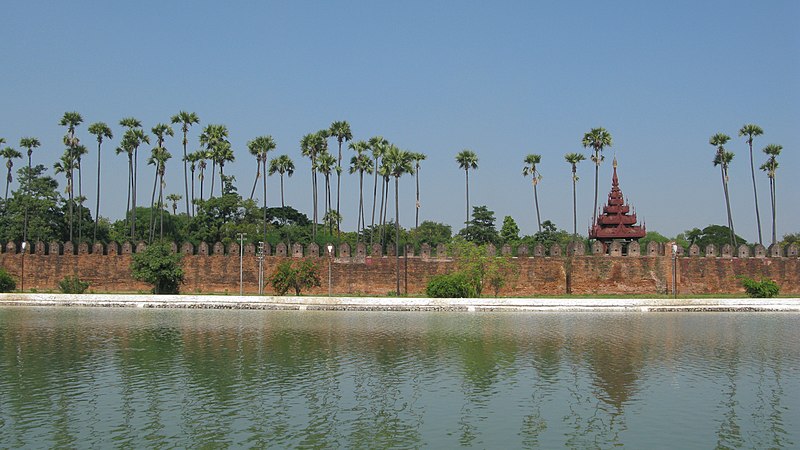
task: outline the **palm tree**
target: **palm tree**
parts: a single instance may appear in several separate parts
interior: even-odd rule
[[[372,231],[370,239],[370,245],[373,243],[375,219],[375,212],[377,200],[377,187],[379,171],[379,161],[383,156],[388,146],[388,141],[381,136],[376,136],[369,139],[368,143],[371,151],[374,162],[374,186],[372,210],[371,229]]]
[[[182,198],[183,197],[179,194],[174,194],[174,193],[166,196],[166,200],[172,203],[172,212],[173,216],[177,214],[177,204]]]
[[[330,178],[332,171],[338,171],[338,166],[336,166],[336,158],[328,152],[323,152],[317,156],[317,170],[324,175],[325,179],[325,216],[332,210]],[[329,229],[329,233],[332,233],[332,229]]]
[[[186,207],[187,215],[190,215],[189,202],[189,194],[187,170],[187,146],[188,142],[187,137],[188,131],[191,125],[199,123],[199,118],[197,114],[193,112],[181,111],[171,117],[171,123],[176,124],[180,123],[183,134],[183,155],[184,169],[185,191]]]
[[[78,243],[83,242],[82,235],[83,202],[86,200],[82,193],[82,170],[81,166],[82,156],[88,153],[88,149],[82,145],[76,145],[70,149],[73,155],[75,162],[75,167],[78,172],[78,230],[79,238]]]
[[[186,214],[190,216],[194,214],[194,202],[195,198],[194,187],[194,180],[196,165],[199,160],[198,156],[195,151],[187,154],[186,158],[185,158],[189,165],[189,170],[191,182],[191,189],[190,193],[191,197],[189,201],[191,205],[190,211]]]
[[[736,243],[735,233],[730,204],[728,185],[728,166],[734,157],[734,153],[726,151],[724,146],[731,138],[723,133],[718,133],[710,137],[709,144],[717,148],[713,162],[714,166],[720,166],[723,187],[727,212],[728,224],[732,246],[735,247]]]
[[[257,174],[250,197],[252,199],[256,186],[257,181],[261,174],[263,168],[264,175],[262,184],[263,188],[263,235],[264,242],[266,242],[267,228],[267,185],[266,181],[267,165],[267,158],[268,152],[276,148],[275,142],[271,135],[257,137],[248,143],[248,149],[257,159]]]
[[[349,148],[355,151],[356,155],[351,158],[349,170],[350,174],[359,173],[359,203],[357,219],[357,242],[360,242],[360,234],[364,227],[365,223],[364,217],[363,196],[363,183],[364,173],[372,174],[372,161],[370,157],[364,153],[369,149],[369,144],[364,140],[349,143]]]
[[[137,205],[137,184],[138,162],[138,148],[143,144],[150,144],[150,139],[141,128],[141,124],[136,118],[123,118],[119,124],[128,128],[123,136],[121,146],[116,149],[116,154],[124,153],[128,154],[129,171],[128,204],[126,214],[126,219],[130,220],[131,240],[135,238],[136,209]]]
[[[70,151],[79,145],[79,140],[75,135],[75,128],[83,122],[83,119],[79,112],[65,112],[58,124],[67,127],[67,133],[62,140],[67,147],[66,158],[62,157],[63,161],[70,160],[64,166],[64,170],[69,170],[69,174],[64,174],[67,176],[68,182],[70,209],[70,242],[73,238],[72,227],[73,227],[72,212],[74,205],[73,171],[76,167],[75,162],[75,154]]]
[[[341,168],[342,164],[342,146],[343,142],[352,140],[353,137],[349,123],[345,121],[334,121],[331,125],[328,131],[330,136],[336,138],[338,145],[338,152],[337,167]],[[341,170],[337,170],[337,199],[336,206],[337,204],[336,212],[340,211],[340,178]],[[338,232],[338,225],[337,230]]]
[[[88,128],[89,133],[95,135],[97,140],[98,146],[97,178],[96,197],[95,220],[93,235],[93,241],[97,241],[97,232],[99,220],[100,187],[101,173],[101,146],[104,139],[113,139],[113,134],[109,126],[103,122],[97,122],[90,125]]]
[[[152,148],[151,156],[148,160],[148,164],[155,165],[155,176],[153,194],[151,197],[151,209],[150,234],[150,242],[153,242],[155,231],[155,216],[154,214],[156,206],[155,198],[156,182],[159,182],[159,190],[157,207],[160,213],[160,239],[163,239],[163,190],[165,186],[164,177],[165,173],[166,163],[172,156],[165,147],[160,146]],[[159,142],[163,142],[162,138]]]
[[[224,184],[225,180],[224,171],[224,165],[228,162],[232,162],[236,159],[233,153],[231,145],[229,142],[225,141],[220,143],[215,149],[214,155],[214,159],[219,168],[220,182],[221,191],[224,195]]]
[[[202,201],[204,198],[204,183],[205,171],[207,167],[207,160],[210,159],[209,154],[207,151],[201,149],[195,152],[197,156],[198,160],[198,178],[200,185],[200,200]]]
[[[420,166],[420,162],[426,159],[427,157],[425,154],[416,152],[412,154],[412,158],[414,162],[414,173],[412,174],[416,176],[416,190],[415,213],[415,228],[418,228],[419,224],[419,210],[421,206],[420,199],[419,178]]]
[[[20,139],[20,147],[27,148],[28,164],[28,172],[30,175],[32,168],[32,157],[33,149],[37,148],[41,145],[39,140],[34,137],[25,137]],[[25,210],[24,222],[23,231],[23,241],[27,241],[28,208],[28,204],[26,201]],[[0,146],[5,141],[0,137]]]
[[[582,140],[582,144],[584,148],[592,148],[594,152],[590,159],[595,163],[595,177],[594,204],[592,218],[592,225],[596,222],[598,190],[599,166],[604,159],[602,152],[604,148],[612,146],[612,136],[606,129],[600,127],[596,128],[592,128],[589,132],[585,134]]]
[[[466,149],[457,154],[455,159],[459,163],[459,167],[465,170],[466,182],[466,218],[465,223],[469,221],[469,186],[468,179],[469,169],[478,169],[478,157],[473,151]]]
[[[60,121],[59,125],[68,127],[68,131],[64,138],[64,142],[67,147],[72,147],[78,145],[78,141],[75,137],[75,128],[83,122],[82,116],[77,112],[65,112]]]
[[[766,172],[770,182],[770,194],[772,218],[772,245],[776,244],[777,240],[776,231],[776,190],[775,177],[778,164],[776,157],[781,153],[782,147],[781,145],[773,144],[768,144],[762,151],[769,156],[768,160],[759,168]]]
[[[574,230],[573,232],[574,236],[577,236],[577,218],[576,195],[576,184],[578,180],[577,171],[577,164],[582,161],[586,159],[584,155],[579,153],[569,153],[564,156],[566,161],[571,165],[572,174],[573,196],[573,226]]]
[[[73,179],[74,159],[69,149],[67,149],[61,157],[59,161],[54,164],[54,171],[56,174],[65,173],[66,183],[65,193],[68,195],[69,211],[69,241],[73,242]]]
[[[13,179],[12,173],[13,163],[13,159],[22,157],[20,152],[11,147],[6,147],[0,151],[0,157],[5,158],[6,160],[7,173],[5,193],[5,200],[7,203],[8,197],[9,186]]]
[[[230,144],[228,140],[228,131],[225,125],[208,124],[204,129],[200,136],[200,142],[205,148],[212,162],[212,174],[211,189],[209,197],[213,197],[214,185],[214,178],[213,174],[216,169],[216,165],[221,163],[224,165],[223,158],[232,157],[232,152],[230,149]],[[220,176],[221,178],[224,172],[221,169]]]
[[[290,178],[293,174],[295,169],[295,165],[289,156],[285,155],[279,155],[279,156],[270,161],[269,170],[268,174],[271,175],[275,174],[276,172],[280,174],[281,198],[281,206],[285,208],[284,195],[284,181],[283,177],[285,173]]]
[[[300,142],[301,150],[302,155],[309,158],[311,162],[312,185],[313,220],[312,225],[312,236],[316,236],[316,230],[318,219],[318,207],[317,170],[317,156],[322,153],[327,151],[327,130],[321,130],[315,133],[311,133],[304,135]]]
[[[524,161],[525,165],[522,172],[522,176],[532,176],[532,181],[538,228],[540,233],[542,230],[540,212],[538,201],[537,185],[541,181],[542,177],[536,166],[541,162],[541,155],[535,154],[530,154],[525,157]]]
[[[413,156],[410,152],[402,150],[391,144],[384,157],[389,175],[395,178],[395,247],[396,265],[396,292],[400,295],[400,272],[399,257],[400,253],[399,242],[399,178],[404,174],[414,174],[414,168],[412,164]]]
[[[757,125],[753,124],[745,124],[740,128],[738,135],[740,136],[747,136],[747,142],[749,147],[749,151],[751,174],[754,194],[755,208],[757,224],[759,243],[763,245],[762,237],[762,233],[758,203],[758,199],[756,183],[755,172],[753,157],[753,139],[755,136],[759,136],[763,134],[763,129]]]

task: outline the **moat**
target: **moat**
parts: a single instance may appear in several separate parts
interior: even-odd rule
[[[800,443],[800,317],[795,313],[715,313],[693,314],[589,313],[496,313],[239,311],[1,307],[0,322],[0,447],[286,447],[351,448],[355,447],[604,448],[620,445],[636,448],[794,448]]]

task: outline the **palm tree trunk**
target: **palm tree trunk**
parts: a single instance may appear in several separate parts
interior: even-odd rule
[[[536,178],[535,179],[536,174],[535,173],[533,174],[534,178],[534,185],[533,183],[534,193],[535,206],[537,217],[537,219],[538,229],[540,233],[542,231],[541,224],[540,212],[538,200],[538,194]]]
[[[199,175],[200,185],[200,200],[203,201],[204,199],[204,171],[201,167]],[[196,214],[196,209],[195,212]]]
[[[398,191],[399,181],[399,177],[395,176],[395,202],[396,206],[395,225],[395,232],[396,275],[396,290],[398,297],[400,294],[400,277],[399,254],[399,248],[400,250],[399,241],[399,195]]]
[[[266,243],[267,239],[267,182],[267,177],[266,156],[262,161],[264,177],[262,181],[263,193],[263,241],[261,241]]]
[[[465,169],[465,173],[466,177],[465,176],[466,182],[466,215],[465,224],[470,221],[469,220],[469,192],[468,173],[468,169]]]
[[[338,215],[340,212],[340,186],[341,172],[337,169],[337,203],[336,201],[337,207],[336,211]],[[341,168],[342,153],[341,149],[343,141],[339,140],[338,151],[338,157],[337,168]],[[340,234],[339,223],[337,219],[337,239]]]
[[[138,148],[134,148],[133,166],[132,189],[132,211],[131,234],[131,239],[134,240],[135,238],[136,214],[137,200],[137,190],[138,160]]]
[[[77,160],[78,177],[79,183],[78,182],[79,192],[78,225],[78,230],[79,238],[78,242],[81,243],[82,241],[82,209],[83,205],[82,186],[82,177],[81,162],[79,157]]]
[[[23,230],[23,241],[26,242],[28,237],[27,233],[28,227],[28,199],[26,198],[25,206],[25,210]],[[33,150],[29,149],[28,154],[28,174],[29,180],[26,184],[26,194],[30,194],[29,185],[30,187],[31,167],[32,163],[31,162],[31,154]]]
[[[420,201],[419,178],[419,171],[420,167],[418,163],[416,166],[416,192],[415,215],[415,228],[418,228],[419,224],[419,217]]]
[[[212,161],[212,178],[210,191],[209,198],[213,198],[214,184],[216,168],[216,161]]]
[[[577,218],[576,195],[576,188],[575,173],[573,170],[573,222],[574,236],[578,237],[577,236]]]
[[[191,177],[192,181],[191,186],[191,202],[190,200],[191,208],[191,212],[189,212],[189,207],[187,204],[187,215],[193,216],[195,212],[195,206],[194,202],[195,198],[195,180],[194,176],[195,174],[195,170],[193,167],[191,170]]]
[[[752,144],[752,140],[749,140],[749,155],[750,159],[751,175],[753,187],[754,194],[755,208],[757,223],[759,243],[763,245],[762,236],[762,232],[760,219],[760,215],[758,203],[758,199],[756,183],[756,179],[754,169],[753,155]]]
[[[148,243],[152,243],[154,237],[155,223],[155,196],[157,187],[158,179],[158,165],[156,165],[156,169],[154,175],[154,182],[151,197],[151,211],[148,230],[149,236]]]
[[[312,196],[313,216],[312,233],[312,237],[315,238],[316,234],[318,218],[318,193],[316,171],[315,164],[315,160],[312,156]]]
[[[281,172],[280,175],[281,196],[281,204],[282,208],[285,208],[284,193],[284,183],[283,172]]]
[[[359,170],[359,209],[357,221],[357,243],[361,242],[360,241],[361,233],[364,227],[364,219],[363,196],[363,170]]]
[[[73,225],[74,221],[73,218],[74,196],[71,177],[68,183],[69,210],[69,238],[70,242],[73,242]]]
[[[164,208],[162,202],[163,204],[163,196],[164,178],[162,173],[160,177],[159,192],[159,201],[158,201],[160,213],[159,223],[160,225],[160,240],[163,240],[163,212]]]
[[[592,227],[596,223],[596,219],[598,198],[598,192],[599,186],[598,182],[599,176],[599,155],[597,150],[595,150],[595,181],[594,198],[594,202],[592,218]]]
[[[770,177],[771,202],[772,210],[772,244],[777,244],[776,233],[776,181],[774,177]]]
[[[126,228],[130,228],[130,209],[131,197],[132,175],[132,155],[129,154],[129,158],[128,159],[129,165],[127,190],[126,213],[125,220]]]
[[[727,212],[728,223],[730,235],[731,243],[732,247],[736,248],[735,232],[733,226],[732,216],[731,211],[729,198],[729,194],[726,173],[723,163],[721,167],[722,180]]]
[[[325,178],[326,186],[326,195],[327,201],[326,210],[326,214],[331,214],[329,219],[333,220],[333,216],[331,213],[332,211],[331,206],[331,191],[330,178],[330,174],[326,174]],[[329,234],[332,235],[332,222],[329,222]]]
[[[5,194],[5,201],[7,204],[8,196],[9,186],[12,179],[11,167],[8,163],[7,165],[7,169],[8,169],[6,181]]]
[[[381,195],[381,201],[379,211],[379,215],[378,219],[380,231],[380,243],[382,247],[384,243],[384,233],[385,217],[384,206],[385,192],[384,194],[386,184],[382,178]]]
[[[257,186],[257,182],[260,176],[261,168],[261,163],[260,158],[258,158],[257,163],[257,171],[256,175],[249,199],[252,200],[255,191]]]
[[[370,245],[374,244],[373,243],[374,233],[375,217],[375,213],[377,200],[377,187],[378,165],[378,160],[377,157],[375,161],[374,178],[374,183],[372,211],[371,228]]]
[[[184,170],[185,192],[185,200],[187,217],[193,215],[193,211],[190,210],[189,189],[188,185],[187,164],[187,131],[186,126],[184,123],[183,140],[183,160]],[[192,171],[192,200],[194,200],[194,171]]]
[[[101,144],[102,143],[98,142],[98,152],[97,175],[96,202],[95,215],[95,221],[93,235],[93,242],[97,242],[97,231],[99,220],[99,214],[100,192],[100,184],[101,168],[100,164],[101,154]]]

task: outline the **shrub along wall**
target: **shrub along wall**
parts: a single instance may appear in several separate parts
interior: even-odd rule
[[[519,270],[517,278],[501,291],[501,295],[516,296],[561,295],[568,293],[585,295],[622,294],[645,295],[670,293],[672,284],[672,258],[668,256],[596,256],[552,257],[541,256],[512,258]],[[144,246],[108,246],[112,249],[92,248],[95,252],[74,254],[62,249],[70,247],[54,244],[35,248],[35,254],[25,254],[25,290],[58,291],[58,282],[67,276],[76,276],[90,283],[89,292],[149,292],[150,286],[132,279],[130,269],[131,253]],[[742,275],[757,279],[764,277],[774,279],[781,287],[781,294],[800,294],[800,261],[795,250],[794,256],[772,257],[678,257],[677,262],[678,293],[686,294],[744,293],[737,277]],[[384,295],[396,289],[395,257],[391,256],[347,256],[328,258],[317,248],[293,252],[288,248],[285,256],[269,256],[264,258],[264,271],[267,278],[281,260],[301,254],[318,264],[322,286],[311,290],[307,294],[327,295],[328,290],[328,263],[331,267],[332,292],[341,295]],[[181,288],[181,293],[239,293],[239,247],[234,244],[227,249],[219,245],[201,246],[204,250],[198,253],[190,246],[175,246],[175,250],[186,250],[183,262],[185,281]],[[427,282],[433,275],[452,272],[455,264],[448,257],[437,258],[434,252],[401,260],[401,291],[423,296]],[[252,245],[244,248],[243,269],[244,289],[247,294],[257,294],[258,264]],[[19,283],[23,257],[14,246],[6,246],[0,257],[0,263]],[[337,255],[350,254],[349,249],[337,249]],[[59,249],[50,254],[44,247]],[[266,286],[266,293],[272,293],[272,286]],[[280,254],[274,248],[272,254]]]

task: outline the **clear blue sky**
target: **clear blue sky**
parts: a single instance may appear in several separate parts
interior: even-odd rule
[[[43,144],[33,161],[51,166],[63,150],[58,120],[65,111],[79,110],[86,122],[77,133],[86,145],[93,143],[85,125],[100,120],[112,124],[116,138],[104,147],[102,214],[115,219],[125,215],[125,157],[113,155],[123,130],[116,124],[121,117],[137,116],[148,129],[180,110],[196,111],[202,124],[226,123],[237,158],[226,170],[237,177],[238,190],[248,196],[255,165],[244,144],[257,135],[272,134],[278,145],[275,155],[286,153],[294,159],[298,170],[286,186],[288,203],[311,215],[309,162],[301,159],[298,142],[303,135],[326,127],[334,120],[348,120],[357,140],[380,134],[405,149],[428,154],[421,174],[422,196],[421,218],[449,223],[457,232],[464,219],[464,175],[453,159],[465,147],[478,153],[480,169],[470,175],[471,203],[495,210],[499,225],[506,214],[514,217],[525,235],[536,229],[530,180],[520,176],[525,154],[542,154],[540,196],[542,215],[564,229],[571,229],[571,177],[564,153],[583,151],[580,138],[592,127],[605,126],[615,139],[600,170],[601,201],[610,189],[611,157],[618,156],[622,190],[650,229],[671,236],[690,228],[727,222],[719,173],[711,164],[714,151],[707,139],[719,131],[733,138],[728,148],[737,154],[730,169],[732,205],[737,232],[750,241],[757,239],[746,142],[735,135],[742,124],[754,122],[766,131],[755,142],[757,167],[766,159],[760,150],[769,142],[784,145],[778,176],[778,234],[800,231],[800,210],[797,206],[800,135],[800,3],[795,1],[543,2],[267,2],[155,1],[121,2],[5,2],[0,30],[0,136],[16,146],[21,136],[37,136]],[[579,165],[578,224],[584,235],[592,212],[593,166],[587,160]],[[355,229],[357,177],[343,178],[344,228]],[[401,178],[401,225],[414,226],[414,179]],[[768,180],[760,170],[757,177],[765,239],[770,226]],[[182,164],[177,156],[167,168],[167,192],[183,193]],[[83,181],[88,203],[94,205],[94,171],[88,169]],[[143,169],[139,198],[148,198],[153,174]],[[279,205],[278,179],[269,179],[269,205]],[[179,136],[166,143],[173,156],[182,154]],[[191,150],[196,150],[200,126],[190,133]],[[84,166],[96,165],[94,145]]]

